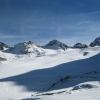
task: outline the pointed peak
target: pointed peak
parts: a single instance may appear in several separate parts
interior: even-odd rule
[[[61,49],[65,50],[69,48],[67,45],[57,40],[53,40],[51,41],[47,44],[45,46],[46,48],[55,49]]]
[[[90,43],[90,47],[99,46],[100,46],[100,37],[96,38],[93,42]]]
[[[0,42],[0,50],[4,50],[5,48],[9,48],[9,46],[2,42]]]
[[[31,44],[35,44],[31,41],[26,41],[23,43],[28,45],[29,44],[33,45]]]
[[[26,54],[33,53],[37,55],[40,54],[44,54],[45,52],[46,51],[42,50],[43,49],[32,42],[30,41],[26,41],[21,43],[16,44],[7,51],[8,52],[10,52],[14,54]]]

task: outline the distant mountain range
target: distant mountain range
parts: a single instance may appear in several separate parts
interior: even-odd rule
[[[26,41],[22,43],[19,43],[13,46],[14,47],[9,47],[7,44],[0,42],[0,50],[4,50],[2,51],[15,54],[24,54],[33,53],[38,55],[42,55],[45,54],[45,50],[43,49],[47,49],[60,50],[64,50],[64,51],[68,49],[69,48],[71,47],[57,40],[53,40],[51,41],[45,45],[43,46],[38,45],[30,41]],[[96,46],[100,46],[100,37],[96,38],[93,42],[91,42],[89,46],[92,47]],[[83,48],[87,48],[89,47],[85,44],[80,43],[76,43],[72,48],[79,48],[79,49]]]
[[[80,43],[76,43],[73,47],[68,46],[65,44],[57,40],[50,41],[50,42],[43,46],[38,45],[31,41],[27,41],[20,43],[16,44],[12,47],[10,47],[3,43],[1,43],[0,60],[0,100],[52,100],[54,96],[54,100],[60,100],[58,96],[60,96],[61,100],[64,98],[64,100],[70,99],[68,98],[72,95],[71,100],[75,100],[77,96],[78,97],[83,95],[84,96],[77,99],[80,100],[88,100],[83,98],[86,97],[88,93],[89,95],[89,100],[96,98],[96,100],[99,100],[100,96],[99,97],[100,89],[100,47],[99,42],[100,44],[100,38],[96,38],[92,43],[92,45],[88,46],[85,44]]]

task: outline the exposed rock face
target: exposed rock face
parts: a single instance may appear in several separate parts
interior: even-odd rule
[[[8,59],[0,57],[0,61],[6,61]]]
[[[61,49],[65,51],[66,50],[69,48],[66,44],[63,43],[58,41],[59,40],[55,40],[51,41],[43,47],[46,47],[44,48],[55,49]]]
[[[6,50],[4,49],[9,48],[9,46],[4,43],[0,42],[0,50]]]
[[[100,46],[100,37],[96,38],[93,42],[90,43],[90,47],[99,46]]]
[[[77,48],[81,48],[79,49],[83,48],[85,48],[89,47],[85,44],[77,43],[72,47]]]
[[[43,49],[32,42],[30,41],[24,41],[26,42],[16,44],[16,45],[13,46],[15,47],[11,47],[8,52],[10,52],[16,54],[23,54],[34,53],[38,55],[44,54],[45,52]]]

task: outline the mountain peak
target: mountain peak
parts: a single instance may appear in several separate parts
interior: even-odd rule
[[[51,45],[57,44],[61,44],[61,42],[57,40],[53,40],[48,43],[49,47]]]
[[[100,46],[100,37],[97,38],[92,42],[90,44],[91,47],[98,46]]]
[[[72,47],[77,48],[86,48],[89,47],[85,44],[79,43],[77,43]]]
[[[5,50],[5,48],[9,48],[9,46],[2,42],[0,42],[0,50]]]
[[[26,42],[19,43],[10,48],[7,52],[10,52],[16,54],[26,54],[33,53],[37,55],[40,55],[45,53],[45,52],[42,48],[38,46],[34,43],[30,41],[24,41]]]
[[[53,40],[51,41],[47,44],[45,46],[46,48],[53,49],[61,49],[65,51],[65,50],[69,48],[67,45],[57,40]]]
[[[26,41],[23,43],[28,44],[33,44],[33,42],[31,41]]]

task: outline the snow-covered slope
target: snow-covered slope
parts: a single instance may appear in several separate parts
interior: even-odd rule
[[[14,99],[23,100],[67,100],[65,99],[72,100],[99,100],[100,86],[100,47],[88,47],[90,48],[78,49],[69,49],[65,51],[59,52],[56,50],[45,49],[46,53],[45,56],[37,57],[28,57],[24,56],[18,60],[13,60],[13,62],[5,64],[1,64],[0,67],[0,100],[4,100],[2,99],[9,100],[11,99],[16,100]],[[13,54],[9,54],[9,56],[13,56]],[[6,56],[7,53],[2,53]]]
[[[45,51],[39,46],[30,41],[24,41],[26,42],[16,44],[16,45],[13,46],[15,47],[12,47],[5,51],[6,52],[16,54],[28,54],[33,53],[31,54],[41,55],[45,54]]]
[[[69,47],[65,44],[57,40],[53,40],[51,41],[43,47],[45,48],[57,50],[60,49],[60,50],[64,50],[64,51],[68,49]]]
[[[1,61],[0,59],[0,64],[6,64],[14,62],[12,61],[20,60],[21,57],[22,59],[22,56],[13,54],[7,53],[0,51],[0,55]],[[3,59],[3,60],[2,61],[2,59]]]

